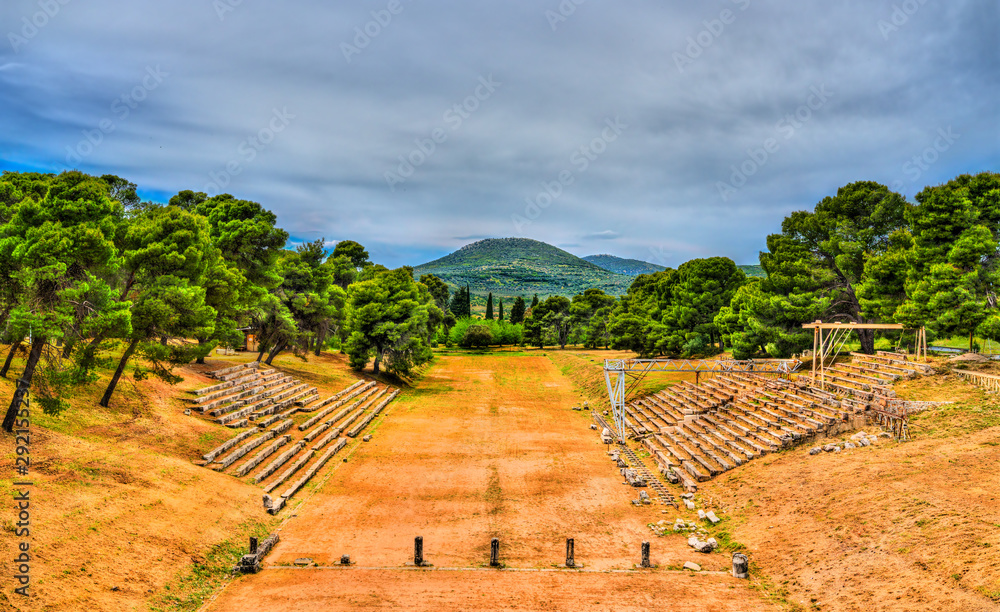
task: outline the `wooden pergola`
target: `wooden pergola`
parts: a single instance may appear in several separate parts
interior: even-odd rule
[[[825,362],[832,352],[834,361],[851,332],[864,329],[875,330],[905,330],[905,326],[901,324],[843,323],[838,322],[826,323],[819,320],[812,323],[803,324],[803,329],[814,329],[812,375],[812,383],[815,384],[818,374],[821,389],[825,386]],[[921,326],[916,332],[916,358],[926,360],[927,352],[926,329]]]

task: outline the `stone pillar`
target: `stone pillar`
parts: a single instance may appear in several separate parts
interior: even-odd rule
[[[257,554],[258,550],[258,538],[254,537],[249,537],[249,554],[253,555]]]
[[[651,567],[650,560],[650,543],[647,541],[642,542],[641,548],[642,554],[641,567],[646,568]]]
[[[744,554],[738,552],[733,554],[732,561],[732,575],[737,578],[747,579],[749,576],[749,566],[748,557]]]
[[[574,538],[567,538],[566,543],[566,567],[575,567],[574,552]]]
[[[424,561],[423,554],[423,540],[422,536],[416,536],[414,544],[414,565],[419,566],[423,565]]]
[[[490,566],[493,567],[497,567],[500,565],[499,560],[499,538],[492,538],[491,543]]]

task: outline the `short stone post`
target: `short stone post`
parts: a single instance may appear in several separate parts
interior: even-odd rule
[[[252,555],[256,555],[258,551],[258,537],[249,537],[249,553]]]
[[[732,561],[732,575],[737,578],[747,579],[749,577],[748,564],[749,566],[748,557],[744,554],[738,552],[733,554]]]
[[[416,536],[414,544],[414,565],[419,566],[423,565],[424,561],[423,554],[423,540],[422,536]]]
[[[574,538],[567,538],[566,543],[566,567],[575,567],[574,552]]]
[[[646,568],[651,567],[650,560],[650,544],[648,541],[644,541],[641,546],[642,556],[641,567]]]
[[[490,566],[493,567],[498,567],[500,563],[499,562],[499,538],[492,538],[491,543]]]

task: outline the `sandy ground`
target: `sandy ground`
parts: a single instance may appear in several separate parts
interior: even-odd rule
[[[1000,414],[996,398],[952,377],[938,377],[899,384],[897,389],[904,398],[934,400],[950,397],[966,404],[929,410],[915,419],[912,440],[903,444],[891,441],[834,454],[807,455],[808,446],[769,456],[703,485],[702,498],[712,497],[734,517],[730,528],[734,539],[748,546],[753,560],[775,583],[788,591],[788,599],[808,609],[867,612],[877,610],[986,612],[1000,609],[1000,427],[978,428]]]
[[[636,609],[669,604],[673,609],[732,610],[772,609],[743,582],[721,573],[692,576],[676,571],[633,572],[643,540],[653,539],[652,560],[666,570],[696,559],[707,571],[728,569],[728,558],[721,554],[706,556],[691,552],[681,537],[651,538],[646,523],[668,517],[659,505],[636,507],[629,503],[637,491],[623,485],[584,413],[569,410],[578,396],[571,383],[545,356],[513,357],[495,355],[443,357],[415,386],[394,403],[372,439],[335,468],[325,486],[288,521],[263,573],[234,581],[209,610],[277,609],[288,610],[324,610],[356,607],[461,610],[473,608],[570,609]],[[587,571],[478,571],[487,564],[491,537],[501,540],[501,561],[510,569],[552,570],[564,562],[566,537],[575,538],[577,560]],[[469,569],[465,571],[409,571],[415,535],[424,537],[425,557],[438,568]],[[322,566],[335,564],[342,554],[350,554],[357,568],[302,570],[286,567],[302,557]],[[629,570],[624,573],[600,573],[605,570]]]

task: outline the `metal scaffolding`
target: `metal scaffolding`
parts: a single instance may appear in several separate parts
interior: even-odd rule
[[[781,360],[777,359],[757,360],[696,360],[674,359],[605,359],[604,374],[619,442],[624,443],[627,426],[625,420],[625,403],[628,396],[649,372],[694,372],[697,382],[700,373],[731,372],[747,372],[784,375],[794,372],[802,363],[797,360]],[[626,381],[631,378],[631,385]]]
[[[819,388],[825,389],[826,367],[827,360],[832,365],[835,361],[851,332],[864,329],[871,330],[905,330],[905,326],[898,324],[884,324],[844,323],[837,322],[827,323],[818,320],[812,323],[802,324],[803,329],[814,329],[813,356],[811,374],[811,382],[815,387],[819,378]],[[916,330],[916,356],[919,360],[922,354],[926,360],[926,329],[922,327]]]

